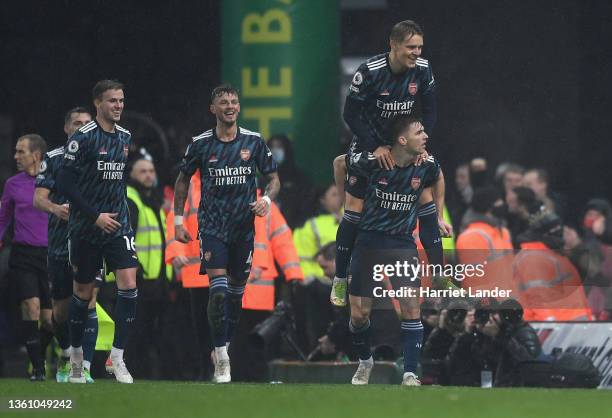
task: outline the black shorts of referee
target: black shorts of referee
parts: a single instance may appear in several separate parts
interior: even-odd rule
[[[19,302],[32,298],[39,298],[40,302],[40,309],[52,309],[51,296],[51,288],[47,270],[47,247],[36,247],[23,244],[13,243],[9,260],[10,280],[10,285],[13,290],[13,293]]]

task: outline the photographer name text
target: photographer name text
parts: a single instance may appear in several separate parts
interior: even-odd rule
[[[509,298],[513,290],[496,287],[489,289],[472,289],[472,287],[456,289],[437,289],[426,287],[415,288],[415,287],[403,286],[397,289],[386,289],[382,287],[374,287],[372,295],[376,298],[413,298],[417,297],[434,298],[442,297],[443,298],[463,298],[467,297],[474,298],[484,298],[488,297],[501,298]]]

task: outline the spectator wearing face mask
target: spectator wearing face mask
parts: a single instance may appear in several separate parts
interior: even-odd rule
[[[612,316],[610,308],[612,301],[612,208],[607,199],[596,198],[587,202],[582,219],[583,240],[589,254],[596,254],[601,261],[597,269],[598,273],[596,280],[589,280],[590,289],[588,294],[591,304],[599,319],[606,319]]]
[[[307,219],[314,215],[315,211],[314,205],[310,203],[315,199],[312,198],[313,188],[312,182],[296,164],[294,158],[294,153],[292,143],[286,135],[281,134],[277,134],[270,137],[267,144],[278,167],[278,173],[281,183],[281,188],[275,202],[279,207],[291,229],[301,226]]]

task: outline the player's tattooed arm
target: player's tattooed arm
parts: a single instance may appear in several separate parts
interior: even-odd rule
[[[268,196],[270,200],[274,200],[277,196],[279,192],[280,188],[280,181],[277,172],[267,174],[265,177],[267,182],[267,184],[265,189],[264,196]]]
[[[277,172],[273,172],[266,175],[265,176],[267,183],[263,196],[255,202],[250,203],[252,211],[258,216],[265,216],[269,212],[271,201],[275,199],[280,189],[280,181]]]
[[[183,225],[183,212],[188,193],[190,181],[190,177],[186,176],[183,172],[180,172],[175,183],[174,198],[175,239],[180,242],[187,243],[193,239]]]

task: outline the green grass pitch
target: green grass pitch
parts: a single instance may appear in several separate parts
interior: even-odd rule
[[[564,390],[516,388],[512,389],[490,389],[447,387],[409,387],[378,385],[355,387],[348,385],[279,384],[240,384],[218,385],[199,383],[140,381],[133,385],[121,385],[110,380],[99,380],[93,385],[58,384],[54,382],[35,383],[14,379],[0,379],[0,417],[28,417],[46,416],[59,417],[168,418],[207,417],[272,418],[276,417],[291,418],[331,418],[340,417],[363,418],[369,417],[384,418],[400,417],[471,418],[481,417],[494,418],[514,417],[519,418],[602,418],[612,416],[612,392],[599,390]],[[72,410],[17,410],[8,408],[10,399],[72,399],[74,404]]]

